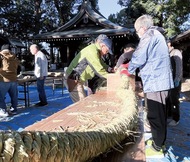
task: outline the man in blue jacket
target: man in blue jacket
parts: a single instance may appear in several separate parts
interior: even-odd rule
[[[153,20],[151,16],[147,15],[143,15],[137,19],[135,23],[135,28],[136,32],[140,39],[140,41],[134,53],[133,53],[131,61],[129,63],[128,71],[129,75],[134,74],[136,69],[139,68],[140,70],[140,74],[143,84],[143,90],[147,97],[147,104],[148,112],[147,117],[149,121],[151,129],[152,137],[151,143],[150,147],[146,147],[146,157],[159,158],[164,157],[163,146],[165,145],[167,125],[166,100],[168,96],[168,90],[174,87],[173,82],[170,59],[167,45],[164,37],[156,28],[152,28],[153,24]]]

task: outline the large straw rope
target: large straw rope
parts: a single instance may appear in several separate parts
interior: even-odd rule
[[[122,112],[112,119],[109,124],[104,125],[101,123],[97,123],[92,126],[94,127],[89,127],[89,125],[85,125],[82,127],[76,128],[75,132],[26,132],[28,131],[18,132],[8,131],[4,132],[0,132],[0,162],[85,162],[97,156],[111,148],[113,148],[117,145],[123,140],[130,135],[135,131],[137,124],[137,111],[135,94],[130,85],[128,77],[123,77],[123,81],[121,87],[117,91],[116,96],[121,98],[120,108]],[[85,115],[86,119],[90,119],[90,115]],[[82,118],[79,116],[79,121]]]

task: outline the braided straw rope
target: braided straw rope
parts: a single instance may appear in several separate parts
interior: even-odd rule
[[[106,103],[107,104],[115,104],[120,107],[120,113],[111,118],[107,115],[105,117],[104,113],[88,114],[83,115],[79,114],[77,118],[80,121],[88,121],[88,124],[82,126],[78,128],[72,132],[65,131],[59,132],[34,132],[30,131],[16,132],[12,131],[0,132],[0,162],[85,162],[90,160],[111,148],[115,148],[119,143],[127,137],[133,134],[137,127],[137,112],[136,99],[135,94],[130,85],[128,77],[123,77],[121,86],[117,91],[116,96],[121,98],[121,103]],[[110,122],[106,124],[99,123],[95,123],[92,119],[93,114],[104,120],[110,120]],[[95,103],[100,105],[105,103],[100,103],[99,104],[97,100]]]

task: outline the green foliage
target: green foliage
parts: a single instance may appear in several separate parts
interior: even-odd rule
[[[174,35],[179,34],[183,30],[187,30],[190,26],[181,26],[187,21],[190,14],[190,5],[189,0],[182,0],[184,1],[178,0],[120,0],[117,2],[121,5],[126,7],[126,19],[122,18],[124,15],[119,13],[115,18],[118,22],[120,24],[125,25],[129,22],[133,24],[138,17],[144,14],[149,14],[153,16],[155,25],[165,28],[167,37],[170,37]],[[125,19],[125,22],[120,21]]]
[[[80,6],[84,0],[21,0],[5,0],[0,2],[1,9],[0,10],[0,28],[1,28],[12,37],[16,37],[24,39],[30,34],[38,34],[38,33],[51,31],[59,27],[67,22],[78,13]],[[179,33],[183,30],[187,30],[190,26],[187,22],[187,25],[182,27],[183,23],[187,21],[189,17],[190,9],[190,5],[189,0],[183,0],[183,3],[179,0],[118,0],[116,3],[126,7],[116,14],[111,14],[108,19],[115,23],[131,28],[137,18],[143,14],[149,14],[153,16],[155,24],[159,26],[164,27],[167,32],[167,36],[169,37]],[[98,9],[98,0],[89,0],[94,8]]]
[[[3,0],[5,1],[0,1],[0,7],[1,5],[0,14],[0,28],[2,28],[8,36],[13,37],[20,38],[25,41],[26,40],[28,35],[35,35],[44,32],[52,31],[53,30],[68,22],[73,16],[75,16],[79,9],[81,4],[82,4],[83,0],[27,0]],[[98,9],[97,4],[98,0],[91,0],[91,2],[93,7]]]
[[[6,2],[8,1],[2,2],[2,7],[0,11],[0,25],[4,30],[10,37],[25,37],[27,33],[31,32],[32,33],[35,27],[36,21],[35,15],[34,14],[34,10],[32,10],[32,9],[34,5],[31,4],[30,0],[15,0],[17,1],[12,0],[14,1],[9,1],[9,3]]]

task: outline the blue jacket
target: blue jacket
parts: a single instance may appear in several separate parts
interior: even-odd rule
[[[128,71],[130,74],[134,74],[136,69],[139,68],[140,70],[140,76],[142,80],[143,84],[143,89],[145,93],[150,92],[156,92],[161,91],[168,90],[174,87],[173,82],[170,59],[168,48],[164,37],[158,30],[149,28],[144,34],[141,38],[137,48],[133,54],[131,61],[129,63]]]

